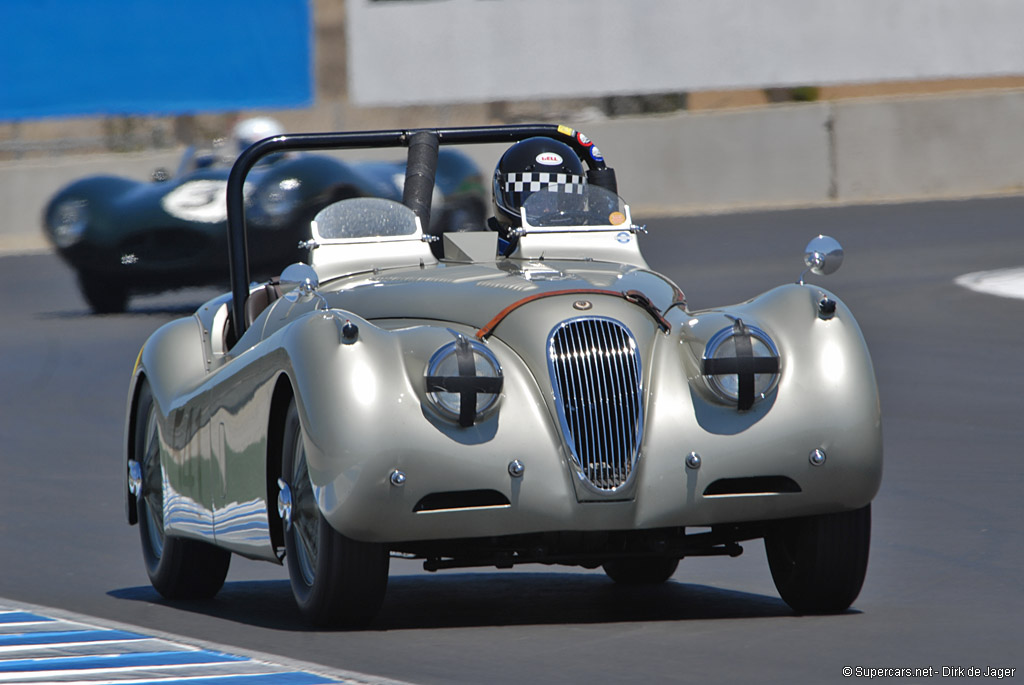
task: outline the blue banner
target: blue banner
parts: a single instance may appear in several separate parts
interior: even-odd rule
[[[305,107],[313,103],[312,22],[309,0],[0,0],[0,120],[10,121],[45,117],[103,115],[169,115],[265,108]]]

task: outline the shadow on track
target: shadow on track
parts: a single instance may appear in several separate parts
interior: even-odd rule
[[[40,320],[109,319],[120,317],[160,316],[172,318],[186,317],[192,315],[209,300],[223,293],[223,289],[190,287],[177,290],[171,290],[161,293],[137,295],[132,297],[125,311],[112,313],[101,314],[93,312],[87,304],[78,297],[74,300],[67,298],[56,308],[35,312],[35,317]]]
[[[558,573],[502,573],[470,574],[464,573],[439,576],[394,576],[389,579],[388,593],[380,613],[367,630],[376,631],[479,627],[758,618],[793,616],[793,612],[780,598],[671,581],[651,588],[618,586],[602,575]],[[119,599],[148,602],[244,624],[290,631],[310,631],[295,609],[288,581],[250,581],[226,584],[215,600],[166,602],[149,586],[113,590],[108,594]]]
[[[200,302],[191,302],[187,303],[173,303],[136,307],[131,307],[127,311],[119,313],[97,314],[86,308],[71,310],[41,312],[36,315],[39,320],[108,319],[119,317],[150,316],[169,316],[175,318],[188,316],[194,313],[204,303]]]

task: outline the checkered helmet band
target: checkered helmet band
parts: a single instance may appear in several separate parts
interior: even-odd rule
[[[586,184],[584,177],[575,174],[544,172],[511,172],[506,175],[504,189],[506,193],[536,192],[546,188],[551,192],[562,191],[571,194],[584,195]]]

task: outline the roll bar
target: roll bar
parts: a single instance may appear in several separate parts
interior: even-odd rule
[[[231,320],[235,341],[245,332],[245,303],[249,294],[250,276],[244,206],[243,187],[248,173],[259,160],[268,155],[281,152],[405,147],[409,148],[403,203],[416,212],[425,228],[429,225],[431,199],[439,145],[511,143],[535,136],[545,136],[568,144],[588,166],[588,182],[617,192],[614,172],[600,157],[593,154],[596,149],[591,141],[569,127],[552,124],[514,125],[358,132],[287,134],[264,139],[247,148],[236,160],[230,172],[227,187],[227,219],[229,270],[232,293]]]

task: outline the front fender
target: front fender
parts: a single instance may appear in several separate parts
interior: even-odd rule
[[[846,305],[831,293],[815,286],[783,285],[745,303],[721,309],[694,312],[678,335],[688,387],[685,393],[669,378],[656,379],[652,394],[663,398],[675,394],[686,404],[672,420],[664,403],[655,406],[652,426],[683,423],[673,434],[676,451],[701,455],[701,469],[678,471],[655,483],[684,488],[695,500],[716,480],[760,475],[792,477],[806,492],[831,492],[819,500],[821,509],[853,509],[868,503],[878,491],[882,474],[881,408],[875,375],[868,348],[856,320]],[[777,388],[747,411],[739,411],[715,398],[703,376],[702,359],[705,343],[719,330],[732,326],[736,317],[765,331],[776,343],[781,361]],[[648,435],[648,452],[669,449],[668,435],[661,431]],[[824,296],[836,303],[835,315],[825,319],[818,314],[818,303]],[[825,465],[813,465],[808,457],[814,449],[822,449],[828,457]],[[752,513],[744,510],[741,497],[736,496],[736,520]],[[785,514],[768,510],[755,515],[766,518]],[[717,503],[724,510],[724,499]]]
[[[309,471],[321,511],[334,528],[351,538],[366,540],[398,539],[427,535],[431,524],[423,518],[411,527],[406,520],[422,494],[456,489],[493,488],[518,503],[519,481],[508,474],[509,462],[521,457],[532,465],[521,481],[531,483],[531,491],[523,496],[527,510],[538,510],[545,501],[568,517],[573,503],[562,495],[572,491],[571,472],[542,393],[524,361],[500,340],[487,342],[502,366],[505,382],[497,406],[467,429],[440,415],[426,398],[425,370],[434,351],[453,340],[453,328],[470,337],[472,330],[452,325],[414,325],[394,330],[378,327],[355,316],[335,310],[331,318],[315,315],[288,331],[288,345],[305,439]],[[339,345],[339,327],[346,318],[360,328],[357,342]],[[392,486],[390,474],[397,469],[408,475],[409,488]],[[520,524],[525,527],[538,526],[538,520],[527,513]]]
[[[64,187],[50,198],[43,209],[41,217],[41,225],[44,235],[58,250],[62,255],[82,242],[89,243],[102,242],[109,231],[113,209],[122,197],[141,185],[139,182],[119,177],[109,176],[94,176],[77,180]],[[72,242],[57,235],[60,219],[57,213],[58,209],[67,202],[77,203],[82,216],[83,224],[81,234]]]

